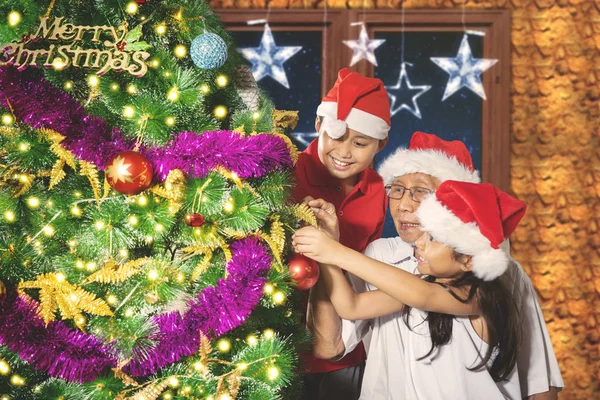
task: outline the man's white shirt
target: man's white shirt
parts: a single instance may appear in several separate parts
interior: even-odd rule
[[[535,291],[529,279],[519,264],[511,259],[511,265],[501,279],[511,288],[519,309],[523,332],[523,339],[516,368],[507,381],[495,383],[485,368],[472,372],[468,368],[478,365],[488,346],[475,332],[468,318],[454,318],[451,343],[438,349],[429,357],[419,360],[423,356],[428,353],[431,346],[425,312],[412,309],[410,316],[410,330],[400,312],[373,319],[352,321],[342,320],[342,336],[347,353],[353,350],[360,341],[364,340],[368,355],[361,393],[361,400],[430,399],[434,400],[493,399],[517,399],[537,393],[548,391],[550,386],[562,388],[564,385]],[[417,263],[412,246],[396,238],[380,239],[370,244],[364,252],[367,256],[413,273],[417,272]],[[372,285],[348,273],[352,285],[357,292],[378,289]]]

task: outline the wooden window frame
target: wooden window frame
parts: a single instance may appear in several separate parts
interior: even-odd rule
[[[454,10],[406,9],[404,19],[404,31],[463,31],[463,20],[465,29],[484,31],[483,57],[499,59],[498,63],[482,75],[482,82],[488,99],[482,103],[481,172],[483,181],[492,183],[506,191],[510,191],[510,106],[511,64],[510,39],[511,31],[509,10]],[[401,31],[401,10],[396,9],[374,10],[352,10],[340,9],[328,10],[325,21],[323,10],[287,9],[271,9],[269,16],[269,25],[274,32],[279,30],[294,31],[323,31],[327,28],[323,36],[322,95],[335,83],[338,70],[348,66],[353,52],[340,41],[346,39],[354,39],[358,34],[358,28],[349,26],[352,22],[364,21],[371,38],[376,31]],[[216,9],[226,27],[232,31],[260,31],[264,29],[262,25],[248,26],[247,20],[266,18],[266,11],[253,9]],[[367,76],[374,76],[374,66],[364,60],[350,68]]]

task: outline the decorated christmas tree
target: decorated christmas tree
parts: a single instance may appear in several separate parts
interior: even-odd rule
[[[147,1],[97,0],[4,0],[0,6],[0,95],[0,338],[0,399],[259,399],[294,398],[297,345],[306,340],[286,265],[288,240],[299,219],[311,220],[308,211],[290,204],[290,185],[296,149],[282,132],[293,123],[293,116],[277,111],[260,95],[253,78],[215,14],[200,0]]]

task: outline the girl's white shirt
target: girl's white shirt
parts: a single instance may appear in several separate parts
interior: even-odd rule
[[[400,312],[369,320],[355,321],[342,321],[342,334],[347,353],[366,337],[368,355],[360,400],[440,400],[521,399],[528,387],[543,387],[544,383],[557,382],[551,386],[563,387],[562,380],[550,342],[550,351],[535,356],[541,360],[527,360],[530,366],[537,366],[545,371],[532,371],[533,382],[523,385],[518,377],[528,379],[516,367],[507,381],[495,383],[485,367],[474,371],[468,370],[480,363],[487,351],[487,344],[477,335],[468,318],[458,317],[454,319],[451,342],[437,349],[428,357],[419,359],[430,351],[431,343],[426,311],[412,309],[409,320],[412,330],[407,326]],[[412,247],[398,238],[380,239],[370,244],[364,255],[413,273],[417,272],[417,262],[413,255]],[[373,286],[353,276],[349,277],[356,291],[377,290]],[[546,369],[553,366],[548,361],[549,356],[554,360],[554,368]],[[533,393],[546,392],[547,388]],[[546,330],[545,337],[549,341]]]

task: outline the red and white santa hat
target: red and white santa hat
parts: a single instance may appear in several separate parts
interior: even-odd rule
[[[484,280],[492,280],[502,275],[509,265],[509,258],[500,246],[512,233],[523,216],[526,209],[526,204],[488,183],[479,184],[449,180],[442,183],[436,192],[421,202],[416,214],[420,221],[422,230],[430,233],[433,239],[454,248],[458,252],[472,257],[472,271],[478,277]]]
[[[391,184],[395,178],[412,173],[424,173],[432,176],[443,182],[447,180],[454,180],[466,182],[479,183],[480,179],[478,171],[474,168],[471,156],[467,148],[463,142],[458,140],[452,141],[446,141],[433,134],[429,134],[421,132],[415,132],[412,137],[408,149],[402,148],[398,149],[384,160],[378,170],[379,174],[383,177],[385,184]]]
[[[376,139],[386,139],[391,126],[389,101],[388,95],[381,80],[362,76],[345,68],[339,71],[338,78],[334,86],[323,99],[317,110],[317,115],[323,117],[319,134],[326,132],[332,139],[337,139],[343,136],[348,128],[352,129]]]

